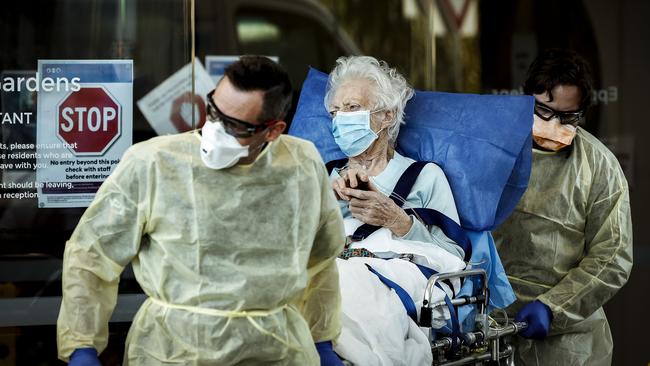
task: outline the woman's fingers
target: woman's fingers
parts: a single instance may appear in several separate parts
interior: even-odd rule
[[[346,188],[341,191],[348,196],[360,199],[361,200],[376,200],[380,198],[381,197],[377,197],[378,193],[373,191],[365,191],[356,189]]]
[[[362,182],[367,183],[369,183],[369,178],[368,174],[364,171],[362,170],[352,169],[348,169],[347,173],[347,177],[349,184],[347,185],[351,188],[358,188],[361,184]]]
[[[367,224],[385,226],[395,222],[398,215],[404,211],[389,198],[379,193],[349,189],[349,188],[344,191],[351,199],[349,205],[352,215]]]
[[[347,190],[346,185],[345,179],[341,178],[339,178],[332,182],[332,187],[338,199],[342,199],[348,201],[350,200],[350,197],[343,191]]]
[[[358,184],[357,173],[358,175],[358,170],[352,168],[347,171],[348,186],[352,188],[357,188]]]

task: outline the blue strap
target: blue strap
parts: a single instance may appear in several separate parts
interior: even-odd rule
[[[439,273],[439,272],[435,270],[419,264],[413,262],[411,262],[417,266],[417,267],[428,280],[431,276],[432,276]],[[442,280],[448,287],[452,293],[454,298],[456,295],[456,293],[450,279],[444,279],[446,280]],[[434,285],[444,292],[444,288],[441,286],[439,282],[438,282]],[[462,287],[463,278],[461,278],[461,285]]]
[[[428,279],[432,276],[439,273],[438,272],[438,271],[416,263],[414,263],[426,278]]]
[[[455,309],[448,295],[445,295],[445,301],[449,310],[451,319],[452,329],[452,352],[456,352],[458,348],[458,340],[460,337],[460,329],[459,320]]]
[[[464,229],[454,221],[443,214],[435,210],[427,208],[404,209],[406,213],[420,218],[427,225],[434,225],[440,228],[446,236],[458,244],[464,250],[465,254],[464,260],[469,261],[471,257],[472,251],[471,243]],[[401,199],[405,200],[422,170],[429,162],[419,161],[411,164],[404,172],[398,181],[390,197],[400,208],[404,203]],[[367,224],[364,224],[357,228],[352,236],[353,240],[362,240],[381,227]]]
[[[373,225],[367,224],[363,224],[356,229],[351,238],[355,241],[359,241],[364,239],[380,228],[381,227]]]
[[[457,340],[460,336],[460,328],[459,319],[455,308],[451,302],[450,298],[444,291],[440,283],[436,283],[436,286],[446,294],[444,299],[450,313],[452,329],[452,351],[456,352],[458,345]],[[430,278],[431,276],[438,273],[438,272],[432,269],[422,265],[416,264],[416,265],[424,275],[426,278]],[[448,285],[452,292],[455,292],[452,285],[449,281]]]
[[[411,190],[421,171],[428,162],[414,162],[404,171],[397,182],[393,191],[389,198],[390,198],[396,203],[398,207],[402,207],[404,202]],[[379,226],[367,224],[363,224],[355,230],[351,238],[358,241],[362,240],[380,228]],[[336,162],[336,164],[340,164],[340,162]]]
[[[414,302],[408,293],[396,283],[382,275],[369,265],[365,264],[368,269],[374,274],[386,285],[395,291],[403,305],[408,315],[414,322],[418,323],[417,316],[417,311]],[[452,350],[455,352],[458,346],[457,341],[460,336],[460,327],[457,313],[448,295],[444,291],[440,283],[436,283],[436,286],[446,294],[444,299],[450,313],[452,328]],[[429,278],[438,272],[423,265],[415,264],[425,277]],[[450,282],[448,285],[453,292],[453,287]]]
[[[412,263],[415,264],[423,275],[428,279],[435,274],[438,274],[438,271],[435,270],[416,263]],[[445,279],[447,280],[442,280],[447,286],[455,298],[456,294],[456,291],[454,290],[454,286],[449,279]],[[445,290],[440,284],[440,282],[436,282],[436,287],[440,289],[444,292]],[[460,280],[461,282],[461,287],[463,282],[463,281],[462,277]]]
[[[404,172],[396,184],[392,194],[391,195],[391,199],[400,207],[402,207],[404,202],[411,191],[418,177],[422,170],[428,163],[423,161],[418,161],[411,164]]]
[[[366,264],[367,268],[381,280],[385,285],[394,290],[403,304],[409,317],[415,322],[417,323],[417,310],[414,302],[408,293],[396,283],[390,280],[375,270],[370,265]]]
[[[426,208],[411,208],[409,209],[405,209],[405,212],[410,215],[412,214],[419,218],[427,225],[434,225],[440,228],[446,236],[455,242],[464,250],[465,254],[464,260],[469,262],[472,252],[472,247],[471,242],[464,229],[453,220],[441,213],[435,210]]]

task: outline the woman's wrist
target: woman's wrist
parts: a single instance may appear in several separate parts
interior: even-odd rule
[[[412,225],[412,220],[410,216],[406,214],[405,210],[400,209],[400,211],[395,220],[388,228],[393,234],[397,236],[402,237],[407,234],[410,230]]]

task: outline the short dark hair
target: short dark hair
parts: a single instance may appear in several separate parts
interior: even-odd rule
[[[238,61],[229,65],[225,70],[225,75],[236,89],[243,91],[260,91],[264,92],[264,100],[262,110],[258,118],[259,122],[284,119],[291,106],[292,89],[288,74],[284,68],[267,57],[252,55],[241,56]]]
[[[533,62],[529,68],[526,79],[523,86],[524,93],[529,95],[536,94],[542,94],[547,92],[551,101],[554,99],[551,93],[552,89],[558,85],[573,85],[578,87],[581,92],[581,98],[580,109],[585,110],[592,104],[592,95],[593,81],[589,64],[584,58],[574,51],[567,49],[559,49],[555,48],[546,50],[539,55]]]

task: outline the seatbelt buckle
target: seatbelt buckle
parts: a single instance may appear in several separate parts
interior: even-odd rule
[[[414,255],[411,253],[403,253],[399,254],[398,258],[409,262],[413,262],[414,258]]]

